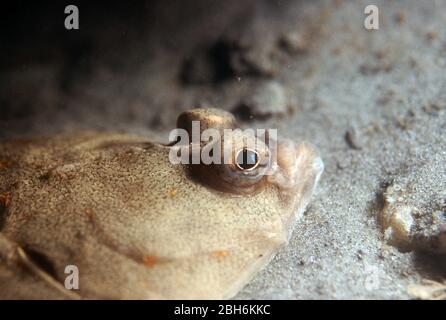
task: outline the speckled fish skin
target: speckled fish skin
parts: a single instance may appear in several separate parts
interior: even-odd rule
[[[232,297],[247,283],[260,268],[267,264],[280,247],[287,243],[295,222],[304,210],[323,170],[323,165],[314,148],[304,143],[296,146],[291,153],[289,148],[278,149],[279,167],[296,181],[292,188],[282,189],[273,176],[262,179],[263,187],[252,194],[225,192],[211,187],[194,178],[187,165],[174,165],[169,160],[170,146],[154,143],[143,137],[111,133],[71,133],[33,140],[2,142],[0,148],[0,299],[65,299],[69,298],[104,299],[223,299]],[[216,125],[216,119],[233,117],[213,109],[195,109],[192,114],[201,116],[209,128]],[[65,271],[66,265],[76,265],[79,270],[79,290],[64,289]]]

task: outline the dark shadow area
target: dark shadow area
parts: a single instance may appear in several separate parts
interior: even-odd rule
[[[414,257],[414,264],[417,270],[422,277],[429,280],[441,281],[446,278],[446,255],[436,255],[428,253],[420,252],[415,252]]]
[[[55,279],[58,279],[57,273],[55,268],[52,262],[43,254],[35,250],[28,248],[24,248],[24,250],[28,256],[31,260],[33,262],[41,269]]]

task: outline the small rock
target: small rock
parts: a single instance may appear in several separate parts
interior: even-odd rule
[[[385,63],[380,62],[382,63],[370,63],[362,64],[359,69],[359,71],[363,76],[375,75],[379,73],[388,73],[393,70],[393,65],[383,62]]]
[[[407,206],[400,206],[392,207],[391,203],[392,203],[394,199],[388,198],[389,202],[387,202],[388,206],[385,210],[386,210],[385,219],[385,224],[387,227],[385,231],[385,237],[393,244],[399,247],[405,251],[410,251],[410,234],[411,230],[414,220],[412,216],[414,210],[415,209]]]
[[[280,47],[291,53],[302,53],[306,51],[308,47],[308,44],[305,38],[298,32],[293,31],[295,32],[290,32],[285,34],[279,39],[279,43]]]
[[[242,100],[240,104],[233,110],[234,114],[243,120],[248,121],[253,119],[264,120],[274,116],[278,116],[286,114],[288,111],[288,101],[283,86],[276,81],[269,81],[259,85],[250,96]]]
[[[398,25],[403,25],[406,20],[406,16],[405,12],[401,11],[399,12],[397,12],[394,17],[395,21]]]
[[[386,240],[392,245],[396,246],[402,251],[411,251],[416,250],[442,254],[446,254],[446,209],[444,205],[445,192],[446,188],[446,173],[444,170],[444,159],[437,158],[427,162],[423,166],[413,168],[402,175],[395,178],[392,184],[387,187],[384,193],[384,206],[380,218]]]
[[[437,116],[439,113],[440,112],[446,109],[446,103],[440,102],[434,102],[423,107],[423,111],[430,115]]]
[[[354,127],[352,127],[348,129],[345,135],[345,139],[348,145],[353,149],[358,150],[362,149],[362,140],[359,134],[357,129]]]
[[[233,25],[222,37],[221,41],[227,49],[227,59],[230,68],[234,74],[246,76],[261,77],[273,77],[279,72],[278,67],[278,63],[274,57],[274,54],[277,49],[277,36],[271,28],[266,27],[263,20],[259,19],[250,23],[243,22]]]

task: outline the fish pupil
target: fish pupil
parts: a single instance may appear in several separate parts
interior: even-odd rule
[[[244,170],[248,170],[252,169],[257,166],[259,158],[257,153],[255,151],[245,148],[241,150],[240,150],[237,156],[237,165],[240,169]]]

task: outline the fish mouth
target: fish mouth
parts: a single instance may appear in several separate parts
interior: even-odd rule
[[[278,187],[281,191],[289,193],[299,192],[304,193],[301,195],[312,194],[317,184],[324,169],[324,164],[315,147],[308,143],[304,142],[297,144],[288,139],[283,139],[278,142],[277,146],[275,163],[272,166],[272,174],[267,176],[267,180]]]
[[[267,177],[267,181],[277,187],[283,206],[288,209],[284,211],[281,217],[287,241],[289,241],[293,230],[296,223],[303,214],[317,186],[324,169],[324,164],[316,148],[310,144],[305,142],[298,144],[286,139],[279,141],[277,148],[277,159],[273,173]]]

